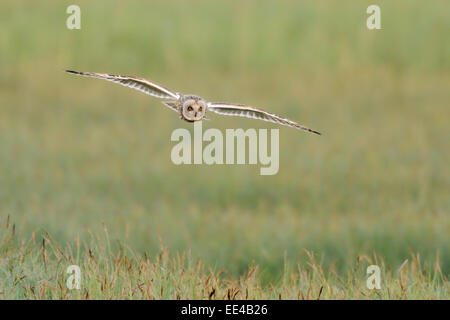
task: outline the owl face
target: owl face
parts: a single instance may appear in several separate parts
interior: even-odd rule
[[[204,116],[206,111],[207,105],[205,101],[203,99],[199,98],[188,98],[182,105],[182,114],[185,119],[189,121],[196,121],[201,120]]]

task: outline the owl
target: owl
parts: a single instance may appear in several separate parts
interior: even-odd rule
[[[146,94],[159,98],[168,100],[161,102],[174,111],[178,113],[181,119],[190,122],[200,121],[204,119],[209,120],[206,116],[206,112],[209,111],[222,115],[246,117],[275,123],[316,134],[321,136],[320,132],[310,129],[295,122],[272,113],[248,105],[227,103],[209,102],[199,96],[190,94],[186,95],[172,91],[162,86],[143,78],[97,73],[66,70],[66,72],[82,76],[90,77],[107,80],[131,88],[138,90]]]

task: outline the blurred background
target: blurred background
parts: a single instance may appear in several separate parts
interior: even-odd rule
[[[285,262],[302,263],[304,248],[315,252],[323,266],[332,266],[342,273],[362,254],[375,254],[395,268],[416,252],[425,263],[433,263],[438,253],[444,274],[450,270],[449,244],[450,178],[449,162],[450,40],[450,3],[446,1],[380,1],[382,30],[368,30],[366,8],[375,1],[44,1],[2,0],[0,15],[0,219],[10,217],[25,238],[47,231],[62,244],[85,239],[107,227],[113,247],[120,241],[137,252],[157,253],[161,243],[173,252],[189,250],[215,269],[224,268],[237,276],[252,263],[259,264],[264,279],[277,279]],[[280,169],[276,176],[260,176],[259,165],[175,166],[170,159],[172,130],[182,127],[192,130],[192,125],[182,121],[155,98],[103,81],[66,75],[64,69],[142,76],[180,92],[197,94],[208,100],[246,103],[283,115],[324,133],[321,137],[255,120],[210,115],[213,121],[203,122],[203,128],[280,128]],[[81,30],[66,29],[67,7],[73,3],[81,7]]]

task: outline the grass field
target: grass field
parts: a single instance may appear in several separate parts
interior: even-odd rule
[[[148,298],[325,299],[348,298],[448,299],[450,262],[450,146],[449,142],[450,90],[450,4],[446,1],[377,1],[381,8],[382,30],[371,31],[366,28],[366,8],[374,1],[191,1],[126,1],[76,1],[81,8],[81,30],[66,29],[68,1],[2,1],[0,8],[0,283],[0,298]],[[135,75],[148,78],[182,93],[194,93],[210,100],[248,103],[288,117],[324,133],[320,137],[280,127],[280,169],[276,176],[260,176],[258,165],[175,166],[170,159],[172,130],[182,127],[192,130],[192,125],[182,121],[155,98],[100,80],[75,77],[65,73],[65,69]],[[263,121],[213,116],[203,128],[279,128]],[[77,264],[82,269],[82,289],[69,291],[65,286],[67,266]],[[381,290],[366,289],[366,267],[372,263],[381,266]]]

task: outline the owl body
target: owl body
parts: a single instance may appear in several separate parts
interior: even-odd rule
[[[162,103],[179,114],[180,118],[188,122],[193,122],[207,119],[205,116],[207,110],[221,115],[247,117],[279,124],[320,135],[321,133],[301,125],[296,122],[261,109],[246,105],[241,104],[225,103],[209,102],[196,95],[186,95],[172,91],[167,88],[145,79],[137,77],[116,75],[88,72],[82,72],[67,70],[67,72],[82,76],[97,78],[117,83],[130,88],[138,90],[146,94],[159,98],[168,100]]]

